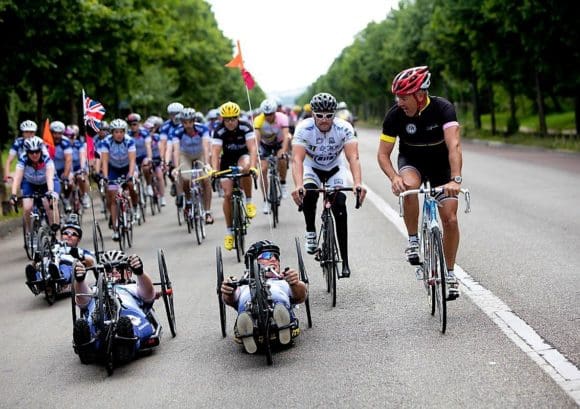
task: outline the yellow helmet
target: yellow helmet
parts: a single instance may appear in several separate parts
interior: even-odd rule
[[[308,103],[303,106],[303,110],[306,112],[312,112],[311,104],[309,103]]]
[[[220,109],[219,109],[221,117],[225,118],[234,117],[238,117],[240,114],[241,110],[238,104],[234,103],[235,102],[228,101],[220,106]]]
[[[302,108],[298,105],[294,105],[292,109],[293,112],[298,113],[302,111]]]

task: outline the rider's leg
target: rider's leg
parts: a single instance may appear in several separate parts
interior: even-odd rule
[[[163,176],[163,171],[161,166],[157,166],[155,169],[157,188],[160,197],[164,197],[165,193],[165,186]]]
[[[414,195],[404,197],[404,220],[409,236],[417,236],[418,229],[419,203],[418,196]],[[399,172],[407,189],[417,189],[421,184],[421,176],[418,171],[418,170],[412,167],[406,167],[399,170]]]
[[[266,160],[261,160],[261,168],[260,189],[261,189],[264,200],[265,201],[267,201],[268,195],[268,181],[269,183],[268,176],[268,161]]]
[[[118,185],[108,185],[106,193],[106,197],[107,207],[111,216],[112,226],[113,230],[117,232],[117,226],[116,226],[118,214],[117,216],[117,207],[115,203],[115,196],[116,190],[120,188]]]
[[[30,218],[33,206],[33,199],[31,198],[23,198],[22,201],[23,217],[24,221],[25,231],[26,233],[30,232],[31,228],[31,218]]]
[[[227,230],[231,232],[232,224],[232,208],[231,210],[232,202],[232,198],[233,182],[230,180],[222,180],[221,183],[224,192],[223,209],[224,216]]]
[[[441,207],[439,208],[443,229],[443,247],[447,268],[447,269],[452,271],[454,268],[459,242],[460,236],[457,217],[458,202],[457,198],[447,198],[441,201]]]
[[[246,177],[247,178],[242,178],[241,183],[243,189],[246,197],[246,203],[251,203],[252,195],[252,178]],[[249,155],[242,155],[238,160],[237,165],[242,168],[241,172],[244,173],[248,172],[250,168],[250,159]]]
[[[212,191],[210,178],[205,178],[207,179],[203,179],[201,183],[203,192],[203,200],[204,210],[207,212],[211,212]]]

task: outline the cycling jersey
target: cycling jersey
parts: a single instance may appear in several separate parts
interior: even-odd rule
[[[303,164],[316,169],[329,170],[344,163],[341,154],[345,145],[351,143],[357,143],[352,125],[344,120],[335,117],[331,127],[328,132],[322,132],[316,126],[313,118],[308,118],[299,123],[296,128],[292,144],[304,147],[306,151],[306,156]]]
[[[86,147],[86,143],[76,138],[71,144],[72,148],[72,168],[73,172],[77,172],[77,171],[81,170],[81,166],[80,159],[82,153],[86,153],[87,149]]]
[[[133,138],[135,143],[136,153],[137,162],[139,163],[147,157],[146,143],[151,141],[149,133],[145,128],[140,126],[138,131],[134,131],[130,130],[128,131],[128,135]]]
[[[34,185],[46,185],[46,180],[47,169],[54,168],[54,162],[47,153],[42,153],[40,160],[36,164],[29,160],[27,154],[25,153],[20,156],[15,169],[23,169],[23,182],[25,181]]]
[[[194,135],[189,135],[183,126],[175,131],[171,140],[168,140],[168,144],[172,144],[179,141],[179,147],[180,153],[192,156],[199,156],[203,151],[203,147],[202,140],[210,140],[209,129],[205,125],[198,123],[194,123]]]
[[[150,134],[151,140],[152,158],[156,160],[162,160],[160,152],[160,148],[159,144],[161,140],[160,135],[159,133],[152,133],[154,134]]]
[[[254,128],[260,130],[260,143],[264,145],[276,145],[282,143],[284,138],[283,129],[289,127],[289,120],[287,115],[281,112],[275,112],[275,119],[273,123],[268,122],[263,112],[254,118]]]
[[[59,143],[55,143],[54,163],[56,171],[59,177],[61,176],[65,168],[66,156],[68,155],[72,155],[73,151],[71,143],[69,139],[65,137],[62,137]]]
[[[214,132],[212,141],[212,145],[217,145],[222,146],[222,158],[229,160],[236,159],[243,155],[248,153],[246,142],[247,141],[255,139],[255,135],[252,128],[251,124],[245,121],[239,120],[238,125],[232,132],[228,130],[223,123],[220,123]]]
[[[129,167],[129,161],[128,152],[136,152],[135,141],[127,135],[119,142],[115,141],[112,135],[108,135],[101,143],[99,152],[102,154],[106,152],[109,153],[109,166],[114,168],[121,169]]]
[[[171,140],[175,131],[183,126],[182,125],[181,123],[174,123],[171,119],[167,119],[161,126],[159,130],[160,138],[162,140]]]
[[[446,155],[447,149],[444,139],[444,130],[450,127],[459,125],[454,107],[450,102],[442,98],[433,96],[428,98],[425,108],[421,111],[419,115],[412,117],[407,116],[401,108],[396,105],[389,110],[384,119],[381,140],[393,144],[398,136],[400,141],[399,152],[403,154],[410,154],[426,150],[427,148],[431,153],[435,150]]]

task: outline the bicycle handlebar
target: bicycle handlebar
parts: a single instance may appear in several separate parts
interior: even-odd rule
[[[257,181],[256,174],[252,172],[240,173],[242,168],[238,166],[231,166],[230,168],[222,171],[217,172],[211,175],[212,179],[227,178],[232,179],[244,177],[252,176],[254,183],[254,188],[257,189]]]
[[[339,187],[327,188],[326,186],[322,188],[305,188],[299,190],[299,195],[302,200],[304,196],[304,191],[314,191],[320,193],[331,193],[345,191],[353,191],[356,189],[353,187]],[[355,193],[356,198],[355,209],[359,209],[361,206],[360,198],[362,189],[359,187],[357,187]],[[299,212],[303,210],[303,206],[302,201],[298,208]]]
[[[411,189],[403,192],[399,194],[399,213],[400,217],[403,217],[404,213],[403,201],[406,196],[412,195],[427,194],[433,196],[440,193],[444,193],[445,189],[442,187],[431,187],[429,188],[425,187],[421,187],[417,189]],[[464,194],[466,205],[465,213],[471,213],[470,200],[470,192],[468,188],[462,188],[459,192]]]

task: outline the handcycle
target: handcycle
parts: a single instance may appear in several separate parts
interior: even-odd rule
[[[295,317],[287,326],[278,327],[273,319],[274,306],[272,302],[272,298],[266,276],[267,269],[258,264],[256,258],[246,255],[246,273],[243,278],[226,283],[233,288],[245,285],[249,286],[251,298],[250,305],[247,309],[255,324],[253,334],[247,335],[255,338],[264,351],[268,365],[272,365],[272,345],[279,339],[279,331],[290,328],[291,339],[297,337],[300,333],[299,319]],[[216,288],[218,299],[222,337],[227,337],[226,325],[227,327],[226,305],[221,296],[221,286],[224,279],[223,262],[220,247],[216,247],[217,284]],[[308,297],[305,303],[309,329],[312,325]],[[301,280],[307,283],[308,279],[303,264],[300,270]],[[297,248],[300,265],[301,256],[299,242]]]
[[[234,235],[234,245],[238,262],[240,262],[245,252],[245,236],[247,233],[247,227],[250,222],[250,220],[246,213],[245,202],[245,195],[240,184],[240,179],[243,177],[253,177],[254,188],[257,189],[256,175],[252,172],[241,174],[242,167],[238,166],[231,166],[227,169],[216,173],[211,176],[214,178],[227,178],[233,180],[232,201],[232,227]]]
[[[190,174],[191,176],[189,197],[186,197],[184,209],[183,208],[185,222],[186,221],[188,229],[188,233],[191,233],[192,229],[195,230],[198,245],[201,245],[202,241],[206,237],[205,224],[205,215],[203,195],[204,195],[203,188],[199,182],[203,179],[209,177],[209,175],[202,175],[206,171],[202,168],[198,167],[201,163],[201,162],[196,161],[193,169],[183,171],[179,170],[179,179],[181,179],[181,175]]]
[[[303,189],[309,191],[314,191],[323,194],[323,202],[321,218],[322,222],[319,234],[317,240],[317,248],[315,254],[315,260],[319,262],[322,269],[324,278],[326,283],[326,289],[331,295],[332,306],[336,307],[337,291],[337,281],[339,277],[339,273],[338,264],[342,262],[338,248],[335,227],[334,217],[332,213],[332,202],[335,193],[347,191],[353,191],[354,187],[330,187],[325,183],[322,188],[310,189]],[[361,191],[357,189],[355,209],[359,209],[361,205],[360,198]],[[301,197],[305,192],[300,192]],[[299,206],[300,212],[303,206]]]
[[[399,194],[399,202],[400,216],[404,216],[404,208],[403,203],[404,197],[411,195],[423,195],[423,201],[419,233],[420,251],[420,257],[416,271],[417,279],[422,281],[427,293],[431,316],[437,314],[439,321],[441,333],[445,333],[447,322],[447,268],[444,255],[442,239],[442,233],[439,223],[439,217],[437,196],[445,191],[440,187],[431,187],[428,180],[418,189],[411,189]],[[465,213],[470,213],[470,193],[468,189],[461,189],[466,201]]]
[[[84,364],[90,363],[91,359],[80,351],[91,346],[96,349],[106,368],[108,375],[112,375],[115,367],[114,348],[119,343],[128,343],[136,347],[137,337],[129,338],[120,336],[116,332],[116,326],[123,308],[120,297],[116,290],[116,284],[106,272],[115,266],[102,264],[98,264],[86,269],[93,272],[97,281],[93,292],[86,294],[74,292],[74,286],[71,295],[72,319],[74,327],[78,317],[87,319],[91,316],[96,330],[95,336],[90,339],[86,344],[78,345],[73,342],[73,349],[79,356]],[[156,299],[163,298],[169,327],[173,338],[177,335],[173,298],[173,288],[169,276],[165,259],[165,255],[162,249],[157,249],[157,255],[160,281],[152,284],[162,287],[156,294]],[[159,345],[162,332],[162,325],[152,305],[146,312],[146,317],[154,329],[154,333],[144,342],[140,346],[138,352],[150,351]],[[87,308],[77,313],[76,296],[87,296],[94,299],[95,307],[91,315]],[[125,261],[115,265],[123,271],[129,266]],[[124,274],[121,279],[124,283]]]

